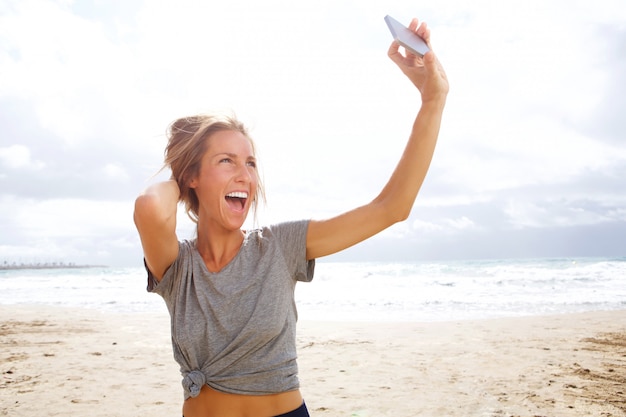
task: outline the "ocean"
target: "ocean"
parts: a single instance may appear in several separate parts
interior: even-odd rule
[[[385,262],[317,262],[314,280],[310,283],[297,283],[296,300],[300,320],[359,321],[409,321],[428,322],[524,316],[591,311],[626,309],[626,257],[620,258],[589,258],[418,262],[389,263]],[[93,309],[113,313],[166,313],[164,302],[158,295],[147,293],[144,268],[122,268],[94,267],[84,268],[24,270],[0,270],[0,304],[35,304]]]

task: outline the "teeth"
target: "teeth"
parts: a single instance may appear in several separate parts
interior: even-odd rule
[[[233,192],[228,194],[227,193],[226,197],[233,198],[239,198],[244,199],[248,198],[248,193],[244,192]]]

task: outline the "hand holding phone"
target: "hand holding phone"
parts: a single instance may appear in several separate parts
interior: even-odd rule
[[[390,16],[388,14],[384,19],[394,39],[403,47],[414,54],[421,57],[430,50],[428,46],[424,40],[412,31]]]

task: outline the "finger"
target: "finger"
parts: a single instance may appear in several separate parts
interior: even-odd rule
[[[429,72],[436,71],[437,67],[437,60],[435,55],[433,51],[431,50],[426,53],[423,57],[423,61],[424,65],[428,71]]]
[[[417,18],[413,18],[410,23],[408,27],[411,31],[415,32],[419,26],[419,21]]]
[[[403,59],[402,55],[400,54],[399,49],[400,45],[395,41],[393,41],[390,46],[388,50],[388,55],[393,61],[397,63],[399,59]]]
[[[425,22],[423,22],[419,27],[416,32],[427,44],[430,48],[430,42],[431,32],[429,28]]]

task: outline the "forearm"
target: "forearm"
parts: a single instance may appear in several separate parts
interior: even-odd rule
[[[445,94],[441,97],[424,102],[417,115],[409,138],[401,158],[388,182],[374,202],[381,204],[391,223],[405,220],[409,215],[417,195],[422,185],[428,171],[434,152],[440,128],[445,101]]]
[[[399,44],[393,41],[388,51],[388,55],[398,66],[420,92],[422,104],[414,123],[405,149],[392,175],[378,196],[370,203],[326,220],[310,222],[307,235],[307,260],[331,254],[349,247],[370,237],[399,221],[405,220],[409,216],[415,200],[427,173],[433,156],[440,128],[444,106],[449,88],[445,72],[432,50],[421,57],[409,53],[404,55],[399,52]],[[425,24],[419,26],[415,18],[409,28],[429,44],[430,33]]]

